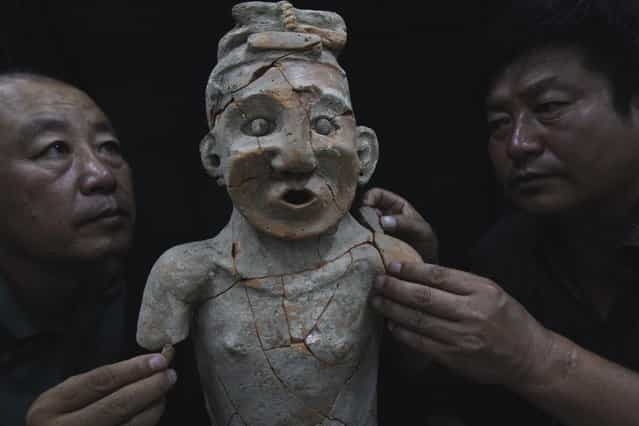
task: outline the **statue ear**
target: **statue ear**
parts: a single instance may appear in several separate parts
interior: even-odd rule
[[[221,165],[221,157],[214,137],[211,133],[207,133],[200,142],[200,151],[201,161],[206,171],[211,177],[215,178],[219,186],[224,186],[225,183]]]
[[[357,152],[360,162],[360,174],[358,180],[359,185],[362,186],[366,184],[370,179],[375,169],[379,155],[379,151],[378,140],[375,132],[370,128],[363,126],[358,126],[356,139],[357,147]]]

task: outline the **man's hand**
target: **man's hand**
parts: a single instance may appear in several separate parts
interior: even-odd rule
[[[164,396],[176,381],[176,372],[168,368],[169,360],[158,354],[150,354],[137,357],[118,363],[98,368],[81,375],[74,376],[45,392],[32,404],[27,414],[26,421],[27,426],[72,426],[155,425],[159,420],[164,410],[165,401]]]
[[[412,263],[390,263],[388,274],[377,277],[376,294],[371,303],[388,319],[391,332],[398,340],[428,355],[455,371],[481,382],[510,385],[538,377],[536,369],[541,368],[553,344],[553,334],[544,328],[516,301],[490,280],[468,273],[435,265]]]
[[[433,262],[437,262],[438,241],[431,227],[425,220],[413,207],[410,203],[400,196],[390,191],[378,188],[374,188],[367,191],[364,195],[362,201],[362,205],[376,209],[380,217],[380,221],[382,228],[386,233],[402,240],[413,247],[422,257],[426,261]]]

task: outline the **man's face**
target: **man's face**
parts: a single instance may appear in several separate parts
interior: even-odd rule
[[[337,223],[350,208],[357,186],[360,167],[356,143],[356,126],[349,100],[347,82],[341,74],[329,66],[304,62],[288,61],[272,67],[262,76],[234,95],[234,100],[217,118],[212,134],[221,151],[220,160],[225,182],[234,205],[254,227],[279,238],[300,239],[322,234]]]
[[[514,61],[502,73],[487,98],[487,114],[490,131],[489,151],[498,177],[503,184],[507,195],[521,208],[534,214],[553,214],[595,212],[602,208],[613,214],[622,213],[638,200],[639,192],[639,142],[638,119],[636,105],[632,106],[628,115],[621,115],[614,108],[610,84],[603,76],[584,67],[582,54],[577,48],[558,46],[535,50]]]
[[[135,215],[135,207],[129,166],[121,156],[120,145],[106,117],[90,98],[76,89],[53,82],[16,80],[0,84],[0,177],[4,190],[0,192],[0,213],[3,218],[0,228],[0,247],[14,255],[48,261],[90,261],[113,255],[122,256],[130,246]]]

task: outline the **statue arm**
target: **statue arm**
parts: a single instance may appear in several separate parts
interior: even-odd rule
[[[137,327],[137,342],[143,347],[150,350],[160,350],[164,345],[178,343],[188,336],[192,311],[192,307],[197,300],[197,295],[203,280],[190,266],[179,246],[164,253],[155,263],[149,275],[144,291]]]
[[[386,269],[391,262],[423,262],[422,258],[418,252],[409,245],[398,239],[381,232],[374,232],[374,243],[378,250],[384,263]],[[396,365],[396,368],[404,374],[410,377],[425,371],[431,366],[431,358],[407,345],[395,339],[391,339],[390,343],[388,340],[383,344],[390,345],[395,349],[391,353],[391,358]]]

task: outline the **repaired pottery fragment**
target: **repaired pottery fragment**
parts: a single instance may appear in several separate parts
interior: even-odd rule
[[[195,346],[198,369],[211,422],[216,425],[306,425],[313,426],[376,425],[376,386],[382,321],[367,304],[374,281],[391,260],[419,261],[419,255],[407,245],[391,237],[362,226],[349,213],[357,187],[368,183],[378,161],[378,142],[374,130],[356,124],[346,74],[336,60],[346,41],[346,25],[340,16],[331,12],[295,9],[289,2],[249,2],[236,5],[232,12],[237,25],[219,41],[217,62],[206,87],[206,110],[210,131],[200,143],[201,161],[208,174],[226,188],[234,207],[229,221],[215,238],[175,246],[157,259],[145,287],[137,334],[138,343],[151,351],[179,342],[191,334]]]

